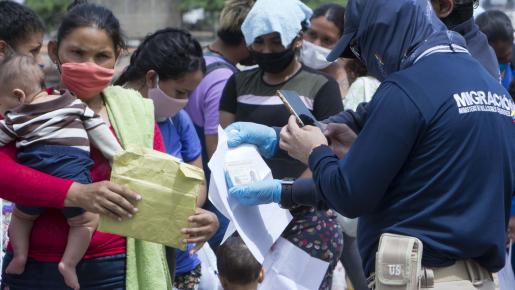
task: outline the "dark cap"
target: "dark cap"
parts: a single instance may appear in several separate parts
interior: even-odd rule
[[[368,0],[349,0],[346,8],[344,30],[343,34],[337,44],[330,53],[327,57],[327,61],[333,61],[340,57],[351,58],[355,58],[355,57],[350,48],[349,45],[356,36],[358,32],[359,25],[364,8]]]

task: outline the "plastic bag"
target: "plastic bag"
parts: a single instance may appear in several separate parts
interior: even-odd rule
[[[512,248],[513,242],[510,242],[509,249],[509,251],[506,256],[506,262],[504,267],[498,274],[498,275],[500,290],[511,290],[515,289],[515,275],[513,271],[511,260],[513,247]]]

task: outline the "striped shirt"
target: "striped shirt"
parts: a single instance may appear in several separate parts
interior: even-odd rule
[[[0,121],[0,146],[4,146],[16,140],[16,148],[23,148],[36,144],[57,145],[70,146],[90,152],[90,143],[87,132],[101,126],[107,127],[101,117],[95,113],[84,103],[72,96],[68,91],[59,98],[45,102],[24,105],[6,113],[5,120]],[[107,131],[111,136],[105,138],[115,138]]]
[[[339,87],[335,80],[328,76],[304,66],[300,70],[283,83],[275,85],[270,85],[263,80],[263,71],[258,68],[249,70],[234,74],[228,81],[223,92],[220,104],[220,110],[226,112],[234,114],[236,121],[257,123],[272,127],[282,127],[287,125],[290,113],[277,95],[277,90],[292,90],[297,92],[303,102],[317,120],[324,120],[333,115],[340,113],[343,109]],[[307,168],[304,164],[288,156],[276,156],[265,161],[271,169],[273,176],[280,179],[289,177],[298,178]]]

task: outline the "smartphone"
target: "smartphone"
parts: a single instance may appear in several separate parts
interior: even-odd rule
[[[321,128],[320,124],[302,101],[298,94],[294,91],[288,90],[280,90],[276,92],[283,103],[290,112],[296,119],[299,126],[303,127],[307,125],[316,126]]]

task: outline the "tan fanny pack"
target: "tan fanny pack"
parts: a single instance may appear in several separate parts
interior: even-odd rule
[[[378,251],[376,255],[375,274],[375,290],[415,290],[419,289],[420,282],[422,273],[421,268],[423,245],[421,241],[417,238],[386,233],[381,236]]]

